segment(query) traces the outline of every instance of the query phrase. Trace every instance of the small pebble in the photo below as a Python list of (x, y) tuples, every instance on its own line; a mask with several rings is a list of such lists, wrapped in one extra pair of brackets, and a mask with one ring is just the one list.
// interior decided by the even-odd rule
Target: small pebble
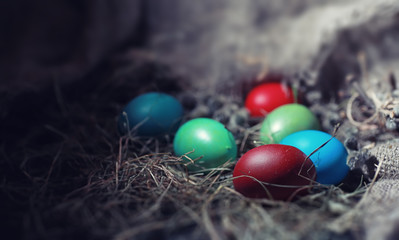
[(209, 117), (211, 117), (211, 113), (209, 107), (208, 107), (205, 105), (198, 105), (194, 110), (190, 112), (189, 117), (192, 118)]
[(184, 108), (188, 110), (193, 110), (197, 105), (197, 101), (195, 97), (193, 95), (189, 94), (185, 94), (181, 99), (182, 99), (181, 101)]
[(389, 117), (386, 121), (385, 125), (388, 130), (396, 130), (397, 126), (396, 121), (395, 123), (394, 119), (390, 118)]
[(396, 98), (399, 98), (399, 89), (395, 89), (392, 93), (392, 96)]
[(220, 109), (224, 106), (224, 102), (222, 101), (225, 99), (219, 98), (209, 98), (207, 102), (207, 106), (208, 106), (211, 112), (214, 112)]
[(395, 117), (399, 117), (399, 105), (395, 105), (393, 108), (393, 112), (395, 116)]
[(348, 149), (357, 151), (358, 149), (358, 142), (356, 138), (355, 137), (351, 137), (347, 139), (346, 138), (345, 145)]
[(311, 103), (318, 102), (321, 100), (322, 96), (321, 92), (319, 91), (311, 91), (306, 94), (306, 98), (307, 102)]

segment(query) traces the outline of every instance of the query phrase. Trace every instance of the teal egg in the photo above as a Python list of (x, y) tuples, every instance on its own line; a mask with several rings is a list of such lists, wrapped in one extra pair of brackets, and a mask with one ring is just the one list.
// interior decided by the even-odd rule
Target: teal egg
[(285, 137), (295, 132), (303, 130), (307, 130), (312, 129), (317, 130), (321, 129), (319, 123), (316, 117), (308, 108), (303, 105), (299, 104), (287, 104), (277, 108), (267, 115), (265, 119), (262, 124), (260, 131), (260, 142), (263, 144), (267, 144), (278, 143)]
[(179, 126), (183, 117), (183, 108), (180, 102), (172, 96), (167, 94), (154, 92), (150, 92), (139, 96), (130, 101), (123, 110), (119, 117), (118, 123), (118, 127), (121, 134), (125, 134), (130, 130), (135, 134), (141, 136), (157, 136), (165, 134), (174, 133)]
[[(237, 157), (237, 147), (232, 133), (225, 128), (224, 125), (217, 121), (207, 118), (198, 118), (189, 121), (182, 125), (178, 130), (175, 136), (173, 145), (175, 154), (179, 156), (187, 155), (182, 158), (187, 163), (187, 167), (190, 172), (208, 171), (214, 168), (220, 167), (228, 161), (235, 161)], [(193, 164), (189, 159), (194, 160)]]
[(317, 176), (316, 181), (323, 184), (338, 184), (344, 179), (348, 172), (349, 168), (346, 163), (348, 154), (346, 149), (342, 143), (338, 139), (334, 138), (329, 134), (321, 131), (311, 130), (307, 130), (294, 133), (284, 138), (279, 144), (289, 145), (297, 148), (307, 155), (309, 155), (322, 145), (328, 141), (329, 142), (310, 156), (310, 159), (313, 163), (316, 169)]

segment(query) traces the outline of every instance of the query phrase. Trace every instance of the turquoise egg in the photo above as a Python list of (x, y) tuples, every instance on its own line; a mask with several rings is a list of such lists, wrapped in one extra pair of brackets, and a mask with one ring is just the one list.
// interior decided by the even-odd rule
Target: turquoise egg
[(158, 136), (175, 132), (179, 126), (183, 117), (183, 108), (180, 102), (175, 98), (167, 94), (154, 92), (150, 92), (139, 96), (130, 101), (123, 110), (119, 117), (118, 123), (118, 127), (121, 134), (126, 134), (130, 129), (134, 135), (135, 134), (139, 136)]
[(316, 130), (304, 130), (289, 135), (280, 141), (280, 144), (288, 145), (296, 147), (307, 155), (309, 155), (318, 148), (329, 140), (329, 142), (310, 156), (310, 158), (315, 165), (317, 176), (316, 181), (323, 184), (338, 184), (344, 179), (348, 172), (349, 168), (346, 163), (348, 154), (347, 151), (342, 143), (330, 134)]
[[(237, 156), (237, 148), (234, 137), (230, 131), (225, 128), (223, 124), (215, 120), (207, 118), (196, 118), (185, 123), (179, 128), (175, 136), (173, 145), (175, 154), (178, 156), (184, 156), (183, 160), (187, 163), (187, 167), (190, 172), (208, 171), (214, 168), (220, 167), (228, 161), (235, 161)], [(195, 160), (193, 164), (191, 160)]]

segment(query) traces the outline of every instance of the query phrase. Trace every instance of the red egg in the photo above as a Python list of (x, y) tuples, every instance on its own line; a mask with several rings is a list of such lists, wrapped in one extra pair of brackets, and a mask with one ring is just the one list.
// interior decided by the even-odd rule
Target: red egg
[(295, 102), (295, 95), (290, 87), (284, 84), (275, 82), (262, 84), (252, 89), (249, 93), (245, 101), (245, 106), (249, 112), (252, 117), (260, 117), (264, 116), (279, 106)]
[(306, 158), (305, 154), (297, 148), (291, 146), (278, 144), (270, 144), (260, 146), (249, 151), (242, 156), (237, 163), (234, 169), (233, 176), (233, 182), (235, 189), (246, 197), (255, 198), (267, 198), (277, 200), (287, 200), (299, 194), (304, 194), (308, 188), (316, 178), (316, 170), (311, 160)]

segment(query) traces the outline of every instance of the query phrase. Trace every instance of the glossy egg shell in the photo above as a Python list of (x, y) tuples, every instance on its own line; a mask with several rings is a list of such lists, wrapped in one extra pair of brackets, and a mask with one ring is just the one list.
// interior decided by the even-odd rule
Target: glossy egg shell
[(320, 126), (318, 121), (316, 117), (308, 108), (303, 105), (299, 104), (288, 104), (279, 107), (268, 114), (262, 124), (260, 131), (260, 140), (261, 144), (265, 144), (278, 143), (285, 137), (293, 133), (298, 131), (312, 129), (319, 130)]
[[(266, 198), (278, 200), (286, 200), (298, 194), (303, 194), (307, 192), (304, 189), (311, 185), (316, 176), (316, 172), (312, 163), (308, 158), (305, 162), (306, 155), (297, 148), (290, 146), (278, 144), (269, 144), (260, 146), (250, 150), (241, 157), (234, 168), (233, 177), (233, 183), (236, 190), (244, 195), (251, 198)], [(262, 184), (259, 182), (264, 182), (269, 184)], [(258, 181), (254, 180), (253, 178), (257, 179)]]
[[(232, 133), (225, 128), (223, 124), (215, 120), (207, 118), (197, 118), (184, 123), (178, 130), (175, 136), (173, 144), (175, 153), (178, 157), (189, 153), (187, 156), (191, 159), (196, 161), (193, 165), (188, 158), (184, 157), (183, 158), (187, 164), (188, 163), (187, 167), (190, 172), (194, 172), (207, 171), (221, 166), (228, 161), (235, 161), (237, 157), (237, 147)], [(189, 152), (194, 150), (194, 152), (190, 153)]]
[(283, 105), (295, 102), (295, 97), (293, 92), (291, 88), (285, 84), (272, 82), (274, 83), (268, 83), (262, 84), (256, 87), (250, 91), (246, 98), (245, 103), (245, 108), (249, 111), (251, 117), (260, 117), (264, 116), (276, 108)]
[(338, 184), (344, 179), (348, 172), (349, 168), (346, 163), (348, 154), (346, 149), (342, 143), (338, 139), (334, 138), (329, 134), (321, 131), (311, 130), (297, 132), (292, 134), (283, 139), (280, 143), (296, 147), (307, 155), (310, 154), (323, 144), (329, 140), (329, 142), (313, 154), (310, 157), (316, 168), (317, 173), (317, 177), (316, 181), (323, 184)]
[(167, 94), (154, 92), (150, 92), (139, 96), (130, 101), (119, 116), (118, 127), (121, 134), (126, 134), (132, 128), (133, 132), (140, 136), (156, 136), (175, 132), (180, 125), (183, 115), (183, 108), (180, 102), (172, 96)]

